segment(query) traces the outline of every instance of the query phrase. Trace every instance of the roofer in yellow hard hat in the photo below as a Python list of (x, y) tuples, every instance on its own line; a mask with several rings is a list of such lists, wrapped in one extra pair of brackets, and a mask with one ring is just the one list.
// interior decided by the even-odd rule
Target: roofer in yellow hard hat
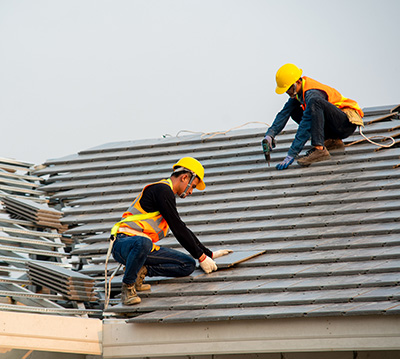
[(363, 113), (357, 102), (343, 96), (335, 89), (302, 75), (302, 70), (295, 65), (288, 63), (279, 68), (276, 74), (276, 94), (287, 93), (290, 97), (281, 111), (277, 114), (273, 123), (267, 131), (265, 137), (272, 152), (274, 145), (274, 137), (284, 129), (290, 116), (299, 126), (286, 158), (275, 167), (279, 170), (288, 168), (293, 162), (311, 136), (311, 144), (313, 148), (297, 161), (300, 166), (308, 166), (313, 163), (330, 159), (329, 149), (344, 148), (342, 139), (346, 138), (354, 132), (357, 126), (363, 126)]
[[(196, 258), (205, 274), (217, 270), (217, 266), (213, 259), (228, 254), (231, 250), (220, 250), (213, 252), (202, 244), (191, 230), (186, 227), (185, 223), (181, 220), (176, 207), (176, 195), (184, 198), (191, 194), (194, 189), (204, 190), (206, 186), (204, 182), (204, 168), (199, 161), (191, 157), (183, 157), (173, 167), (173, 171), (170, 178), (147, 185), (122, 216), (122, 220), (115, 225), (111, 231), (113, 243), (112, 252), (114, 259), (125, 266), (122, 289), (122, 301), (126, 306), (142, 302), (136, 291), (150, 290), (150, 284), (143, 284), (144, 276), (161, 276), (178, 277), (190, 275), (196, 268)], [(175, 249), (161, 247), (155, 244), (167, 235), (169, 228), (182, 246), (189, 252), (191, 256)]]

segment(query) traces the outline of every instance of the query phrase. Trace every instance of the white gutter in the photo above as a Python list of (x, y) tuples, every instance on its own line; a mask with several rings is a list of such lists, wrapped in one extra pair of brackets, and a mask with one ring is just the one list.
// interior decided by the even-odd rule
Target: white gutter
[(83, 318), (77, 317), (69, 317), (57, 315), (22, 313), (0, 311), (0, 348), (5, 349), (20, 349), (44, 351), (83, 354), (101, 355), (102, 351), (102, 321), (98, 319)]
[(164, 324), (127, 323), (123, 320), (110, 319), (104, 320), (103, 329), (103, 358), (134, 358), (155, 356), (160, 357), (191, 355), (210, 355), (264, 353), (344, 351), (353, 351), (400, 350), (400, 316), (394, 315), (380, 316), (364, 316), (297, 318), (258, 320)]

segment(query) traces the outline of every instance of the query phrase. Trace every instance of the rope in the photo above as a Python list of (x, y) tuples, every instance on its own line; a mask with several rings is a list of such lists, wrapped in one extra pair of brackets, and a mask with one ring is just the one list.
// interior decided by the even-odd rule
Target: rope
[[(358, 140), (353, 142), (346, 145), (346, 147), (358, 143), (362, 142), (365, 140), (377, 146), (385, 148), (388, 148), (392, 146), (396, 143), (393, 137), (389, 136), (385, 136), (381, 135), (373, 136), (369, 138), (362, 132), (362, 128), (363, 127), (359, 126), (359, 130), (360, 134), (364, 139)], [(387, 141), (385, 140), (389, 139), (393, 142), (392, 143), (387, 145), (378, 143), (371, 140), (373, 138), (382, 138), (382, 141)]]
[(268, 127), (270, 127), (270, 125), (264, 122), (255, 121), (251, 121), (243, 124), (239, 126), (234, 127), (226, 131), (222, 132), (213, 132), (205, 133), (201, 136), (203, 137), (204, 136), (211, 135), (211, 136), (207, 138), (210, 139), (219, 134), (225, 134), (235, 129), (236, 129), (240, 128), (248, 124), (254, 123), (258, 123), (266, 125)]
[[(185, 132), (195, 134), (201, 133), (199, 134), (204, 134), (204, 132), (198, 131), (182, 130), (180, 130), (176, 135), (175, 137), (179, 137), (179, 134)], [(172, 137), (171, 134), (170, 136)]]
[[(362, 127), (358, 125), (360, 134), (364, 139), (355, 141), (344, 146), (347, 147), (357, 143), (363, 142), (365, 140), (375, 145), (380, 147), (387, 148), (392, 147), (396, 143), (393, 137), (389, 136), (373, 136), (369, 138), (362, 132)], [(195, 134), (201, 134), (201, 138), (202, 137), (210, 135), (212, 136), (205, 138), (210, 139), (217, 135), (221, 134), (225, 134), (231, 131), (245, 126), (252, 123), (257, 123), (266, 125), (267, 127), (271, 127), (268, 123), (256, 121), (250, 121), (252, 122), (247, 122), (241, 125), (237, 126), (225, 131), (208, 132), (208, 133), (203, 132), (199, 131), (181, 130), (176, 134), (176, 138), (180, 136), (178, 135), (184, 132)], [(372, 141), (373, 137), (375, 139), (382, 138), (382, 141), (386, 141), (388, 139), (392, 140), (391, 144), (386, 145)], [(173, 137), (169, 134), (165, 134), (163, 137), (169, 136)]]
[(104, 310), (106, 310), (108, 306), (110, 298), (111, 290), (111, 282), (115, 275), (118, 271), (122, 265), (123, 264), (119, 264), (119, 265), (110, 276), (109, 283), (107, 283), (107, 277), (108, 271), (107, 267), (109, 258), (116, 238), (114, 235), (110, 241), (109, 247), (108, 249), (105, 264), (105, 299)]
[[(225, 134), (235, 129), (237, 129), (249, 124), (254, 123), (258, 123), (266, 125), (268, 127), (270, 127), (270, 125), (264, 122), (254, 121), (250, 121), (252, 122), (247, 122), (241, 125), (237, 126), (225, 131), (208, 132), (208, 133), (203, 132), (199, 131), (181, 130), (176, 134), (176, 137), (179, 137), (179, 133), (180, 134), (184, 132), (195, 134), (201, 134), (201, 137), (210, 135), (212, 136), (208, 137), (210, 139), (217, 135), (221, 134)], [(169, 134), (166, 134), (162, 136), (165, 137), (170, 136), (173, 137)]]

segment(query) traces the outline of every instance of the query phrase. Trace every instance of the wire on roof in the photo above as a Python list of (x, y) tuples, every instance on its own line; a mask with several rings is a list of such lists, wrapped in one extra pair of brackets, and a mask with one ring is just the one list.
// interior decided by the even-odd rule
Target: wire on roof
[[(205, 139), (210, 139), (219, 134), (225, 134), (235, 129), (237, 129), (245, 126), (252, 123), (258, 123), (266, 125), (267, 127), (271, 127), (270, 126), (268, 123), (256, 121), (250, 121), (252, 122), (247, 122), (239, 126), (234, 127), (228, 130), (224, 131), (209, 132), (207, 133), (199, 131), (181, 130), (176, 134), (176, 137), (179, 137), (179, 133), (180, 134), (184, 132), (195, 134), (201, 134), (201, 137), (211, 135), (211, 136)], [(168, 136), (172, 137), (173, 136), (169, 134), (165, 134), (161, 137), (165, 138)]]
[[(394, 137), (388, 136), (379, 136), (379, 135), (368, 138), (362, 131), (362, 129), (359, 125), (359, 130), (360, 134), (364, 139), (373, 144), (377, 146), (387, 148), (392, 147), (395, 143)], [(205, 139), (210, 139), (217, 135), (221, 134), (222, 135), (226, 134), (231, 131), (245, 126), (252, 123), (258, 123), (266, 125), (267, 127), (271, 127), (268, 123), (256, 121), (252, 121), (243, 124), (239, 126), (234, 127), (226, 131), (222, 131), (210, 132), (207, 133), (199, 131), (181, 130), (176, 134), (176, 138), (180, 136), (178, 135), (184, 132), (195, 134), (201, 134), (201, 137), (211, 135)], [(389, 139), (392, 141), (389, 145), (378, 143), (372, 140), (373, 139), (382, 138), (382, 141), (385, 141)], [(350, 146), (354, 144), (361, 142), (365, 140), (358, 140), (353, 142), (346, 145), (346, 147)], [(168, 136), (172, 137), (169, 133), (162, 136), (164, 138)]]
[(207, 138), (210, 139), (219, 134), (225, 134), (235, 129), (241, 128), (242, 127), (248, 124), (255, 123), (265, 124), (268, 127), (270, 127), (270, 125), (264, 122), (255, 121), (251, 121), (251, 122), (244, 123), (243, 125), (237, 126), (230, 129), (226, 131), (222, 132), (212, 132), (206, 133), (201, 136), (204, 136), (211, 135), (211, 136)]
[[(345, 146), (347, 147), (357, 143), (363, 142), (364, 140), (365, 139), (366, 140), (371, 143), (377, 146), (381, 147), (388, 148), (394, 145), (395, 143), (395, 141), (393, 137), (389, 136), (381, 136), (379, 135), (373, 136), (369, 138), (362, 132), (362, 128), (363, 127), (359, 126), (359, 130), (360, 134), (364, 139), (361, 140), (358, 140), (348, 144)], [(376, 139), (378, 138), (382, 138), (382, 141), (385, 141), (389, 139), (393, 142), (389, 144), (388, 145), (379, 143), (373, 141), (372, 138)]]

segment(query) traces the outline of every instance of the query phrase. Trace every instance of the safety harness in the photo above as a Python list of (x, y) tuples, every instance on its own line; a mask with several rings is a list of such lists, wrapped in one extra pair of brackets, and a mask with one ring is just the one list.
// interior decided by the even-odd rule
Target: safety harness
[[(154, 212), (144, 213), (140, 213), (128, 215), (114, 225), (111, 230), (111, 234), (109, 240), (110, 241), (107, 253), (105, 264), (105, 301), (104, 310), (106, 310), (108, 306), (110, 297), (111, 289), (111, 282), (114, 277), (122, 265), (121, 263), (110, 276), (109, 281), (107, 280), (108, 272), (108, 262), (112, 252), (112, 249), (116, 239), (116, 235), (117, 235), (122, 224), (129, 222), (133, 222), (142, 221), (154, 218), (160, 215), (159, 211)], [(172, 187), (172, 183), (171, 179), (167, 179), (168, 184)], [(158, 250), (156, 249), (160, 248), (153, 243), (153, 249)], [(144, 232), (142, 235), (148, 237)], [(192, 178), (194, 179), (194, 175)]]
[(109, 239), (110, 243), (108, 249), (105, 264), (105, 301), (104, 310), (106, 310), (108, 306), (110, 297), (111, 289), (111, 282), (114, 277), (122, 265), (121, 263), (111, 275), (108, 284), (107, 281), (108, 270), (107, 267), (109, 258), (111, 254), (114, 243), (116, 239), (116, 236), (121, 225), (126, 222), (139, 221), (153, 218), (161, 214), (157, 211), (153, 212), (141, 214), (130, 215), (126, 217), (122, 220), (118, 222), (112, 227), (111, 231), (111, 235)]

